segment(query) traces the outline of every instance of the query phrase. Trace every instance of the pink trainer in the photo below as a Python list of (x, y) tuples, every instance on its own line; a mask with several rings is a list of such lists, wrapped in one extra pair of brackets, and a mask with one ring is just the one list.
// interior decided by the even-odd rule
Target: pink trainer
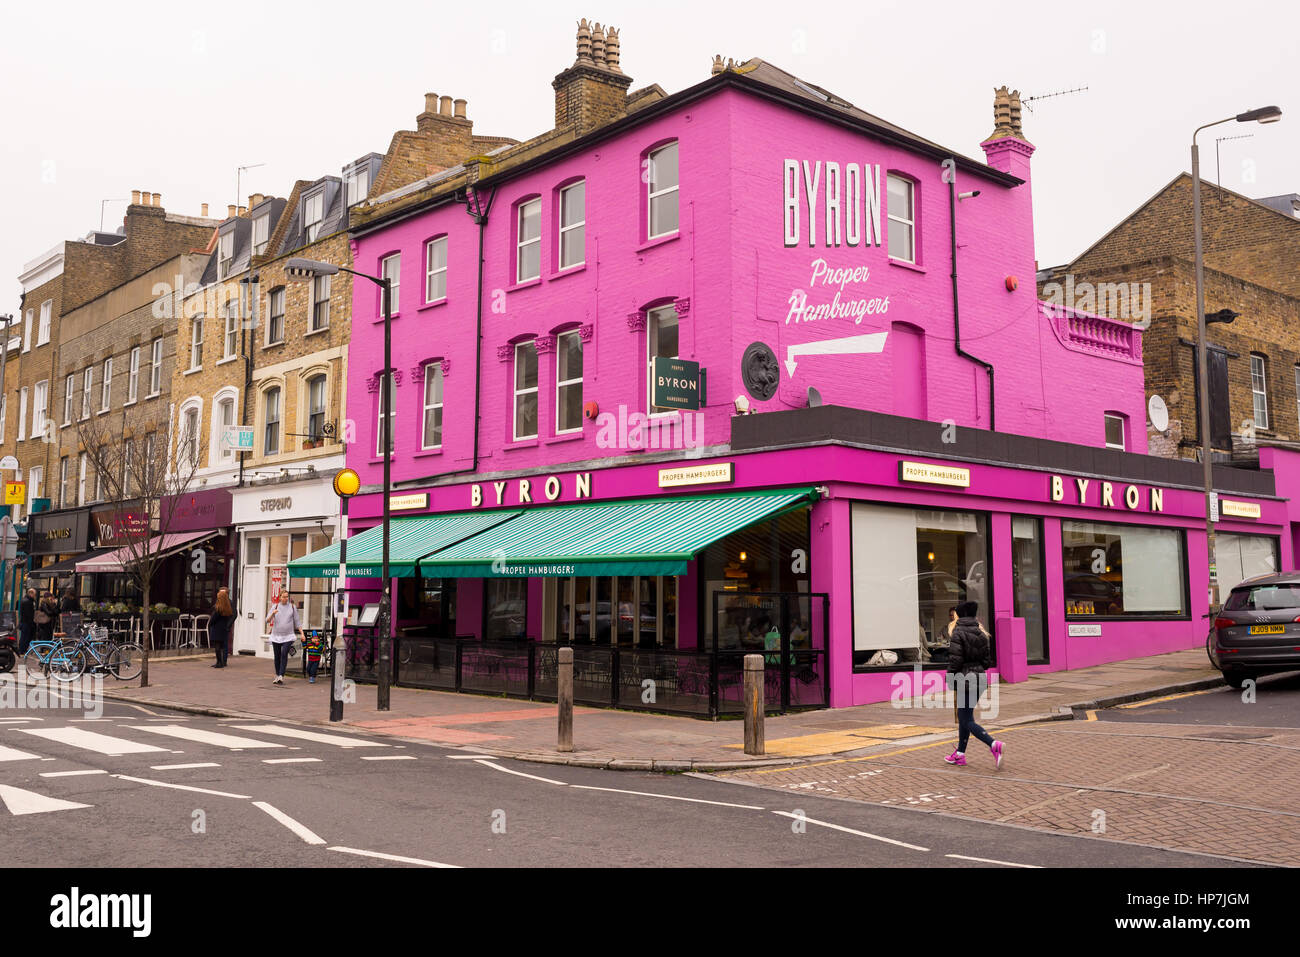
[(945, 762), (953, 765), (962, 766), (966, 766), (967, 762), (964, 753), (956, 751), (944, 757)]

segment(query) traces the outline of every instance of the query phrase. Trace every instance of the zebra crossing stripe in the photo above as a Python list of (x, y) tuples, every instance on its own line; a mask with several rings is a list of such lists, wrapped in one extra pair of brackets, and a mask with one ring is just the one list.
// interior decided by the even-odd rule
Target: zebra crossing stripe
[(57, 728), (21, 729), (22, 733), (39, 737), (73, 747), (113, 756), (137, 753), (154, 753), (168, 751), (165, 749), (74, 727)]
[(93, 806), (50, 797), (33, 792), (6, 785), (0, 785), (0, 799), (14, 816), (86, 808)]
[(268, 724), (269, 725), (240, 725), (235, 730), (256, 732), (333, 745), (346, 748), (361, 747), (392, 747), (385, 743), (347, 736), (317, 732)]
[(40, 757), (37, 755), (0, 745), (0, 762), (14, 761), (32, 759)]
[(128, 726), (128, 730), (137, 730), (235, 750), (251, 749), (284, 748), (282, 744), (210, 731), (199, 728), (176, 725), (140, 725)]

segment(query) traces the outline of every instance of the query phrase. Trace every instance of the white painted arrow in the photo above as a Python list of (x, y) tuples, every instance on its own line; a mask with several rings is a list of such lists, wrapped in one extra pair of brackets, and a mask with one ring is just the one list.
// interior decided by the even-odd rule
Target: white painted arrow
[(883, 352), (888, 332), (879, 332), (797, 345), (788, 346), (785, 366), (789, 376), (793, 377), (796, 367), (796, 356), (819, 355), (873, 354)]
[(0, 798), (13, 816), (92, 807), (90, 805), (56, 799), (10, 786), (0, 785)]

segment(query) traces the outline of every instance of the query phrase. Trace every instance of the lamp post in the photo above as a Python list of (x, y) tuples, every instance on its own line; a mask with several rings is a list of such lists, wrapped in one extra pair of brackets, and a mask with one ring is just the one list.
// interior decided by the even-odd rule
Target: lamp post
[(384, 369), (380, 395), (380, 447), (383, 451), (382, 554), (382, 592), (379, 623), (379, 663), (377, 689), (377, 711), (390, 710), (391, 656), (391, 585), (389, 555), (390, 551), (390, 503), (392, 438), (389, 434), (394, 388), (391, 349), (391, 280), (329, 263), (302, 258), (290, 258), (285, 265), (286, 278), (291, 281), (305, 281), (341, 272), (371, 281), (381, 288), (384, 325)]
[(344, 468), (334, 475), (333, 490), (340, 500), (340, 517), (339, 532), (340, 554), (337, 583), (336, 612), (337, 623), (331, 647), (331, 666), (332, 685), (329, 721), (342, 721), (344, 700), (344, 676), (340, 664), (339, 652), (344, 650), (343, 638), (344, 628), (347, 622), (348, 600), (345, 582), (346, 576), (346, 562), (348, 505), (351, 497), (359, 491), (360, 479), (357, 473), (349, 468)]
[(1275, 105), (1252, 110), (1198, 127), (1194, 132), (1191, 151), (1193, 186), (1196, 315), (1198, 326), (1197, 350), (1198, 364), (1198, 391), (1201, 399), (1199, 422), (1204, 488), (1206, 500), (1206, 539), (1208, 570), (1208, 597), (1210, 618), (1217, 614), (1219, 601), (1214, 524), (1215, 518), (1211, 449), (1206, 338), (1207, 317), (1205, 313), (1202, 240), (1201, 187), (1199, 153), (1196, 137), (1202, 130), (1232, 121), (1270, 123), (1281, 119), (1282, 111)]

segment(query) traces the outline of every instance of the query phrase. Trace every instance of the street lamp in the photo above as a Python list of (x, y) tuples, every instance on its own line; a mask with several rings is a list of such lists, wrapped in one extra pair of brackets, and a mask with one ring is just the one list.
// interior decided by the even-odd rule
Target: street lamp
[(360, 479), (358, 474), (350, 468), (344, 468), (335, 474), (332, 488), (340, 500), (340, 517), (339, 532), (340, 554), (337, 583), (336, 614), (337, 625), (331, 647), (331, 666), (332, 686), (329, 720), (334, 722), (343, 720), (344, 677), (340, 664), (339, 652), (344, 650), (343, 635), (347, 619), (348, 601), (345, 583), (346, 575), (347, 522), (349, 500), (360, 490)]
[(390, 504), (392, 439), (389, 434), (394, 388), (391, 352), (391, 280), (332, 264), (303, 258), (289, 258), (285, 265), (285, 274), (288, 281), (302, 282), (341, 272), (371, 281), (381, 288), (384, 325), (384, 370), (381, 384), (380, 447), (383, 451), (382, 560), (382, 591), (379, 622), (379, 663), (377, 689), (377, 711), (390, 711), (391, 657), (391, 585), (389, 555), (390, 551)]
[[(1201, 189), (1199, 151), (1195, 138), (1202, 130), (1232, 121), (1270, 123), (1280, 121), (1283, 112), (1276, 105), (1251, 110), (1198, 127), (1194, 132), (1191, 150), (1193, 185), (1196, 309), (1198, 327), (1197, 353), (1198, 361), (1198, 387), (1200, 398), (1200, 427), (1204, 490), (1206, 501), (1206, 545), (1207, 549), (1209, 614), (1211, 618), (1217, 614), (1219, 601), (1214, 524), (1214, 502), (1211, 443), (1209, 432), (1209, 406), (1206, 333), (1207, 317), (1205, 313), (1201, 216)], [(1220, 310), (1211, 321), (1232, 322), (1223, 315), (1231, 310)]]

